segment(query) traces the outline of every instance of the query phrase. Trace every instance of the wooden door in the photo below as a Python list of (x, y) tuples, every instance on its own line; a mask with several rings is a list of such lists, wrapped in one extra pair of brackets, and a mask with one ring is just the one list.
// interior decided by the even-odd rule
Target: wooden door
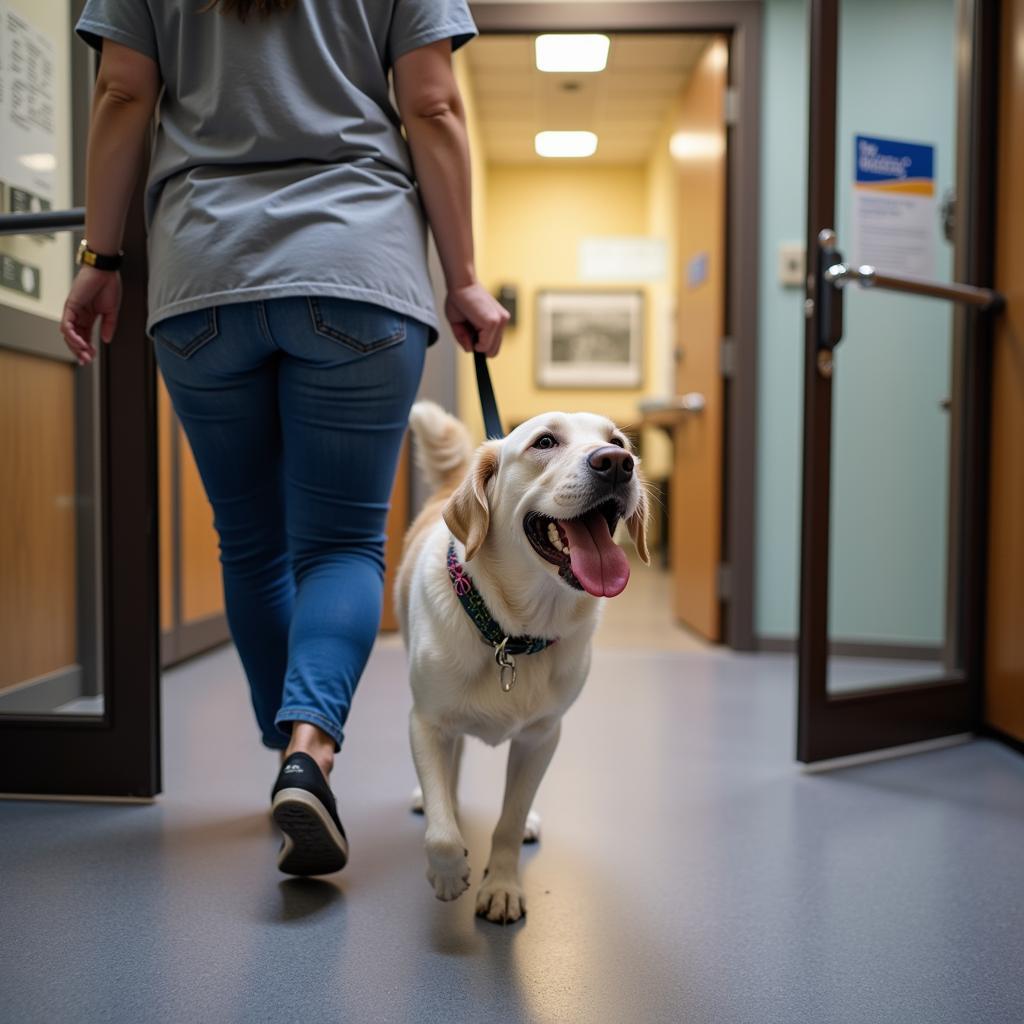
[(62, 700), (81, 696), (78, 680), (84, 672), (69, 670), (78, 663), (78, 588), (76, 578), (75, 367), (71, 361), (0, 348), (0, 486), (5, 496), (0, 508), (0, 688), (0, 712), (10, 704), (9, 693), (20, 690), (23, 709), (46, 710), (42, 697), (28, 699), (31, 689), (25, 681), (54, 679), (60, 672), (74, 678)]
[(409, 443), (407, 434), (402, 446), (392, 492), (386, 531), (386, 566), (381, 623), (380, 628), (383, 632), (398, 631), (399, 625), (393, 601), (394, 584), (403, 549), (404, 535), (410, 521), (410, 494)]
[(710, 640), (719, 641), (722, 629), (718, 574), (722, 548), (723, 389), (720, 367), (725, 302), (726, 138), (725, 115), (728, 51), (726, 39), (715, 37), (705, 49), (684, 92), (672, 149), (677, 168), (679, 266), (676, 393), (689, 399), (674, 428), (674, 463), (671, 486), (671, 551), (677, 619)]
[(160, 542), (161, 663), (165, 668), (230, 640), (225, 613), (217, 535), (213, 525), (213, 512), (205, 493), (188, 441), (171, 405), (163, 380), (158, 378), (158, 442), (159, 464)]
[(988, 724), (1018, 741), (1024, 741), (1024, 531), (1024, 359), (1024, 195), (1020, 184), (1024, 166), (1024, 136), (1019, 129), (1024, 117), (1024, 52), (1018, 42), (1024, 35), (1024, 0), (1010, 0), (1003, 7), (1000, 114), (996, 226), (996, 287), (1006, 296), (1006, 309), (996, 329), (993, 355), (986, 659), (985, 716)]
[[(173, 409), (162, 378), (158, 382), (160, 533), (160, 609), (162, 664), (167, 667), (230, 639), (225, 614), (217, 535), (213, 525), (213, 515), (187, 440)], [(409, 483), (408, 444), (402, 447), (387, 523), (387, 563), (381, 629), (386, 632), (399, 629), (390, 596), (409, 516)]]

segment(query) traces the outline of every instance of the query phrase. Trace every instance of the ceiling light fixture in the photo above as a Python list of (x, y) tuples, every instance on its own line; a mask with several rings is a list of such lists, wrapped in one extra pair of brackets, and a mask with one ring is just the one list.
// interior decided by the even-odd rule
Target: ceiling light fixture
[(598, 141), (597, 135), (589, 131), (542, 131), (535, 135), (535, 151), (540, 157), (563, 158), (576, 158), (589, 157), (596, 152)]
[(601, 34), (542, 34), (535, 39), (536, 68), (543, 72), (598, 72), (605, 69), (610, 47), (609, 36)]
[(721, 131), (698, 132), (678, 131), (671, 136), (669, 142), (670, 155), (678, 161), (699, 161), (715, 159), (721, 157), (725, 151), (725, 138)]

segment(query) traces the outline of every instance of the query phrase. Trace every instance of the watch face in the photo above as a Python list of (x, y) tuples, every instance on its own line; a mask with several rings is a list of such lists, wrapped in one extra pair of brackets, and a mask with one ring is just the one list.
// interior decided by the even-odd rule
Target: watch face
[(76, 259), (79, 265), (86, 265), (97, 269), (115, 271), (119, 269), (124, 253), (120, 252), (115, 256), (99, 254), (88, 247), (87, 240), (83, 239), (79, 244)]

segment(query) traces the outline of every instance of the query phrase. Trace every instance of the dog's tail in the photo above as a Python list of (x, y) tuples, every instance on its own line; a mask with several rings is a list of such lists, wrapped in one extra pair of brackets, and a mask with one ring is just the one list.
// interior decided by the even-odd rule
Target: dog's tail
[(409, 421), (415, 441), (415, 455), (416, 463), (434, 492), (451, 492), (455, 490), (467, 472), (472, 458), (473, 448), (470, 434), (463, 424), (432, 401), (419, 401), (412, 406)]

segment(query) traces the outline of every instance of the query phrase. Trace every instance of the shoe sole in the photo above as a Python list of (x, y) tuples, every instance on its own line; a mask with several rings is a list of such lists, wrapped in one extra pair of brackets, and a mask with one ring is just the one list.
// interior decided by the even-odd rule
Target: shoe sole
[(348, 845), (323, 804), (315, 795), (303, 789), (281, 789), (274, 798), (271, 811), (273, 819), (284, 835), (284, 843), (278, 858), (278, 867), (284, 873), (302, 876), (326, 874), (341, 870), (348, 861)]

